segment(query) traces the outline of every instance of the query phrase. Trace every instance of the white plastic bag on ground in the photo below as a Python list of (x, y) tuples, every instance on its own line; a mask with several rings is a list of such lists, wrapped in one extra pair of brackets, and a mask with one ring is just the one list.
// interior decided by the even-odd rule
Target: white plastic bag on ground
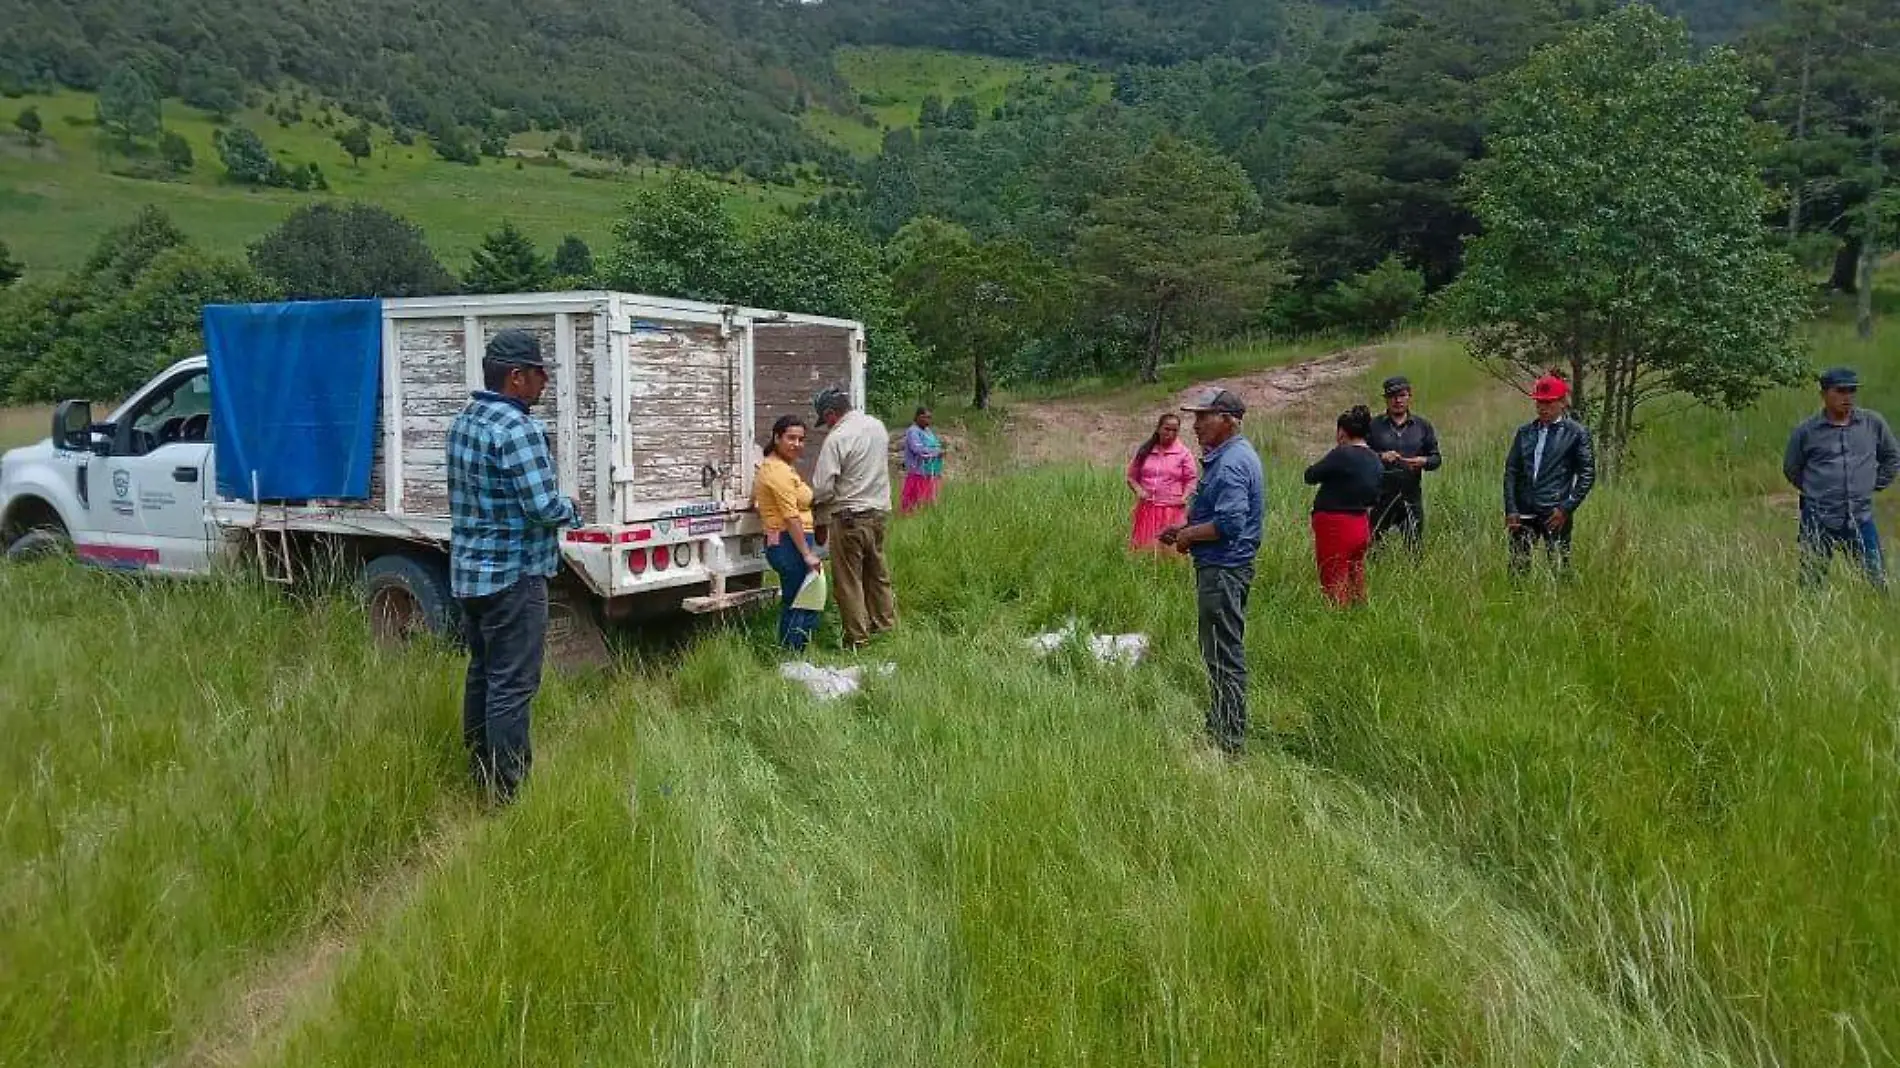
[[(1103, 635), (1089, 634), (1086, 643), (1091, 655), (1100, 663), (1132, 667), (1144, 658), (1149, 646), (1149, 637), (1143, 634)], [(1038, 634), (1026, 640), (1025, 644), (1039, 656), (1045, 656), (1069, 641), (1082, 635), (1082, 631), (1075, 619), (1069, 619), (1062, 629)]]
[[(866, 672), (865, 667), (825, 668), (802, 661), (784, 663), (780, 667), (781, 677), (802, 685), (820, 700), (837, 700), (861, 689)], [(884, 663), (870, 666), (870, 674), (874, 677), (887, 677), (895, 673), (895, 664)]]

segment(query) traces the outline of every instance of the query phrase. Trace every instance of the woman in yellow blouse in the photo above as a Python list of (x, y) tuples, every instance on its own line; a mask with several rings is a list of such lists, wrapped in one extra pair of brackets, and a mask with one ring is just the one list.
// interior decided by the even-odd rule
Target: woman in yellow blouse
[(782, 590), (782, 611), (778, 629), (780, 644), (795, 651), (803, 651), (820, 622), (820, 611), (793, 608), (793, 603), (808, 574), (821, 566), (813, 536), (812, 490), (794, 467), (804, 450), (807, 425), (796, 415), (785, 415), (775, 421), (764, 458), (755, 475), (753, 502), (765, 529), (767, 559), (779, 577)]

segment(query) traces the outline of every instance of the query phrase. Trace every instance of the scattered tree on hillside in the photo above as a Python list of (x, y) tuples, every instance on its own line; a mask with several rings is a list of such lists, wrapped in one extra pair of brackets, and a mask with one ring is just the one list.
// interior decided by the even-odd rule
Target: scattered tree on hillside
[(926, 96), (921, 103), (917, 124), (920, 129), (929, 129), (941, 127), (945, 124), (946, 113), (941, 98), (934, 93)]
[(356, 125), (339, 133), (337, 139), (340, 145), (352, 160), (353, 165), (360, 169), (360, 161), (372, 155), (372, 141), (371, 130), (367, 122), (359, 121)]
[(0, 289), (4, 289), (10, 286), (22, 276), (24, 269), (21, 263), (13, 258), (10, 250), (4, 241), (0, 241)]
[(1078, 266), (1093, 277), (1103, 308), (1137, 318), (1142, 335), (1141, 380), (1154, 383), (1169, 330), (1185, 322), (1210, 323), (1259, 307), (1275, 285), (1285, 280), (1284, 269), (1267, 258), (1263, 236), (1248, 227), (1260, 205), (1245, 175), (1235, 162), (1194, 144), (1166, 135), (1156, 139), (1123, 173), (1117, 189), (1099, 198), (1089, 210), (1075, 250)]
[(27, 106), (20, 111), (14, 122), (15, 127), (24, 134), (30, 146), (39, 146), (43, 130), (43, 122), (37, 107)]
[(556, 276), (582, 283), (591, 280), (595, 272), (595, 265), (592, 252), (584, 240), (578, 236), (570, 234), (565, 237), (557, 249), (552, 261), (552, 271)]
[(160, 155), (169, 170), (176, 175), (183, 175), (191, 172), (195, 164), (194, 154), (187, 140), (175, 131), (167, 130), (161, 135), (159, 146)]
[(139, 141), (155, 137), (161, 128), (159, 96), (148, 79), (134, 65), (122, 63), (116, 66), (100, 88), (94, 111), (99, 125), (120, 148), (130, 150)]
[(966, 95), (960, 95), (953, 99), (943, 116), (943, 125), (950, 128), (972, 130), (976, 128), (978, 121), (978, 109), (974, 99)]
[(929, 376), (932, 386), (954, 382), (969, 386), (975, 408), (986, 409), (992, 391), (994, 363), (1007, 359), (1055, 325), (1067, 309), (1070, 296), (1067, 275), (1017, 238), (979, 243), (961, 226), (931, 218), (915, 219), (896, 235), (891, 246), (893, 288), (901, 295), (903, 313), (915, 336), (937, 354)]
[(259, 186), (274, 186), (284, 184), (284, 173), (257, 133), (243, 126), (231, 126), (214, 134), (214, 142), (229, 179), (240, 184)]
[(455, 280), (428, 248), (419, 227), (378, 206), (360, 203), (341, 205), (320, 202), (300, 209), (250, 247), (250, 262), (260, 274), (279, 284), (290, 300), (417, 296), (450, 293), (456, 289)]
[(1798, 379), (1803, 363), (1792, 332), (1807, 311), (1802, 286), (1787, 255), (1770, 249), (1761, 221), (1771, 202), (1756, 169), (1747, 105), (1752, 92), (1737, 56), (1720, 49), (1698, 62), (1685, 27), (1640, 4), (1618, 10), (1542, 52), (1506, 79), (1504, 94), (1492, 111), (1488, 158), (1475, 167), (1471, 184), (1484, 233), (1472, 243), (1466, 274), (1446, 293), (1446, 307), (1480, 361), (1508, 379), (1562, 367), (1613, 467), (1636, 430), (1643, 405), (1672, 395), (1730, 408), (1749, 404), (1766, 386)]
[(615, 244), (601, 265), (603, 282), (613, 289), (716, 302), (735, 301), (747, 286), (745, 249), (736, 224), (725, 208), (720, 192), (705, 180), (679, 174), (659, 188), (641, 194), (614, 228)]
[(511, 221), (505, 220), (499, 229), (487, 235), (473, 255), (473, 260), (463, 279), (465, 291), (476, 293), (514, 293), (539, 291), (545, 287), (550, 277), (548, 264), (542, 259), (531, 240)]

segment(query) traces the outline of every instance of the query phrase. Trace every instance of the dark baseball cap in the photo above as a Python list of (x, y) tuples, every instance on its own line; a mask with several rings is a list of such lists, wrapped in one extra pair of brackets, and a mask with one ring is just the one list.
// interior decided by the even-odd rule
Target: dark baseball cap
[(1857, 373), (1854, 369), (1847, 367), (1836, 367), (1824, 371), (1819, 377), (1819, 383), (1822, 389), (1834, 389), (1857, 390), (1860, 385)]
[(822, 390), (814, 396), (812, 404), (817, 414), (821, 416), (833, 411), (849, 411), (852, 406), (849, 392), (840, 387), (833, 386)]
[(1222, 388), (1211, 388), (1201, 392), (1187, 403), (1182, 405), (1182, 411), (1197, 413), (1202, 412), (1210, 412), (1240, 417), (1244, 416), (1246, 407), (1241, 398), (1233, 391)]
[(1412, 385), (1406, 376), (1393, 376), (1384, 380), (1382, 387), (1383, 395), (1389, 397), (1412, 390)]
[(517, 328), (502, 330), (489, 340), (485, 352), (485, 360), (491, 363), (513, 367), (542, 368), (546, 367), (539, 338), (528, 330)]

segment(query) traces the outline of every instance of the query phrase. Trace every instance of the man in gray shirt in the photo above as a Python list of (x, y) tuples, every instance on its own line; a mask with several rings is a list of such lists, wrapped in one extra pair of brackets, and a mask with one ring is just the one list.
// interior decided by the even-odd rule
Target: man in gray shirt
[(896, 625), (896, 608), (885, 555), (886, 522), (891, 506), (888, 432), (882, 422), (865, 412), (853, 410), (848, 392), (833, 387), (818, 394), (813, 403), (820, 423), (828, 432), (817, 459), (812, 480), (814, 506), (826, 526), (835, 595), (847, 648), (859, 648), (873, 636), (890, 630)]
[(1835, 549), (1861, 564), (1869, 581), (1877, 588), (1885, 589), (1884, 565), (1873, 513), (1873, 494), (1886, 489), (1900, 472), (1900, 443), (1880, 414), (1856, 408), (1859, 378), (1853, 369), (1842, 367), (1828, 370), (1820, 376), (1823, 411), (1799, 425), (1791, 436), (1784, 459), (1784, 475), (1800, 494), (1799, 540), (1804, 585), (1819, 585), (1825, 576)]

